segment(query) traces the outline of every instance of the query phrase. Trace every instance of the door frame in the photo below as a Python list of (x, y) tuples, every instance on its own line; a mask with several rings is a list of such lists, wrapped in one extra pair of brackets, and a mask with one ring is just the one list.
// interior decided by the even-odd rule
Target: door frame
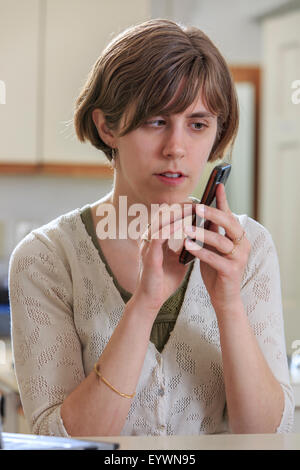
[(258, 193), (259, 189), (259, 158), (260, 138), (260, 134), (261, 92), (261, 68), (258, 66), (238, 66), (232, 65), (229, 66), (234, 82), (237, 83), (247, 82), (252, 84), (254, 88), (254, 94), (255, 98), (254, 109), (255, 120), (254, 127), (254, 140), (254, 177), (253, 200), (254, 205), (253, 209), (254, 215), (254, 219), (257, 220), (259, 215), (258, 206), (259, 197)]

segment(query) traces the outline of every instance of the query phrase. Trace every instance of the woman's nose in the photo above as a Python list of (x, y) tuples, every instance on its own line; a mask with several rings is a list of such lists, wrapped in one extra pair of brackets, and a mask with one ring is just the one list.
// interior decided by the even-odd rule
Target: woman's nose
[(174, 158), (180, 158), (184, 157), (186, 153), (183, 134), (178, 128), (176, 129), (170, 129), (165, 138), (163, 149), (163, 154), (165, 157)]

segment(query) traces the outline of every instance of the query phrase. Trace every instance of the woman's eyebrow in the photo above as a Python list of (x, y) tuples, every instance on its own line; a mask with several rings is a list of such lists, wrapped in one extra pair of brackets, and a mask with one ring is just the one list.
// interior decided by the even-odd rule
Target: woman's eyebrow
[(205, 117), (209, 118), (213, 118), (216, 116), (212, 114), (212, 113), (204, 111), (199, 111), (188, 115), (187, 117), (189, 118), (193, 118), (197, 117), (201, 118)]
[[(217, 116), (210, 112), (206, 111), (198, 111), (187, 115), (186, 117), (189, 118), (216, 118)], [(162, 111), (160, 115), (158, 116), (165, 117), (169, 117), (174, 113), (166, 112)]]

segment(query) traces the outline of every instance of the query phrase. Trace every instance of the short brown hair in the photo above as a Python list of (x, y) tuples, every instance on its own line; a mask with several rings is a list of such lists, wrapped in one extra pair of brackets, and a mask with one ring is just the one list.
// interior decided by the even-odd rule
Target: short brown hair
[[(237, 98), (234, 84), (226, 62), (211, 40), (200, 30), (194, 27), (184, 27), (172, 21), (159, 19), (148, 21), (128, 29), (115, 38), (104, 50), (94, 65), (86, 82), (76, 102), (74, 118), (76, 132), (80, 141), (88, 140), (97, 148), (103, 151), (110, 161), (112, 156), (112, 149), (103, 142), (92, 119), (92, 111), (98, 108), (102, 110), (108, 127), (113, 130), (118, 130), (122, 117), (129, 113), (120, 135), (124, 135), (135, 129), (151, 116), (162, 114), (182, 112), (194, 102), (201, 90), (206, 107), (218, 117), (218, 130), (216, 139), (209, 157), (209, 162), (223, 157), (228, 146), (233, 144), (237, 132), (239, 116)], [(184, 86), (181, 93), (175, 93), (183, 82)], [(134, 112), (127, 113), (133, 107)]]

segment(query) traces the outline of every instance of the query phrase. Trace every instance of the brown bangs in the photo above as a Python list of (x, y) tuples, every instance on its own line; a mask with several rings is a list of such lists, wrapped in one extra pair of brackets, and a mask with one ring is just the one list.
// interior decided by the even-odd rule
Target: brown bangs
[[(119, 135), (124, 135), (132, 131), (137, 128), (151, 116), (175, 114), (182, 112), (192, 104), (198, 96), (203, 86), (205, 79), (205, 75), (199, 69), (203, 68), (198, 57), (192, 59), (192, 63), (174, 64), (174, 67), (161, 75), (153, 78), (149, 77), (149, 84), (144, 83), (140, 92), (137, 97), (133, 99), (129, 113), (125, 120), (125, 124)], [(206, 103), (205, 96), (203, 101)]]

